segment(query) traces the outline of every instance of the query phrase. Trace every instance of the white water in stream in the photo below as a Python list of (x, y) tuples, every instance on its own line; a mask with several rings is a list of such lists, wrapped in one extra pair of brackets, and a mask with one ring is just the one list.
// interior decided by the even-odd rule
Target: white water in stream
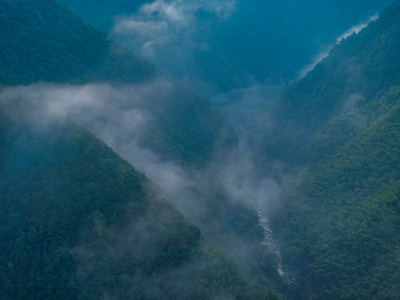
[(283, 264), (282, 266), (281, 254), (279, 250), (279, 248), (273, 236), (273, 234), (267, 217), (263, 212), (261, 208), (260, 206), (257, 210), (260, 225), (263, 227), (264, 231), (264, 239), (262, 243), (264, 245), (270, 250), (274, 252), (276, 255), (278, 259), (278, 272), (281, 277), (291, 282), (293, 280), (289, 278), (289, 277), (285, 271)]
[[(278, 86), (260, 86), (247, 89), (236, 90), (214, 97), (213, 102), (215, 106), (219, 108), (228, 119), (232, 120), (235, 125), (239, 143), (238, 142), (239, 152), (243, 155), (244, 159), (252, 164), (253, 149), (246, 139), (246, 127), (265, 109), (265, 105), (270, 101), (277, 97), (285, 84)], [(265, 204), (269, 199), (258, 199), (257, 211), (259, 222), (264, 231), (264, 238), (262, 243), (268, 250), (274, 252), (278, 259), (278, 272), (281, 277), (291, 284), (295, 279), (290, 277), (285, 267), (282, 263), (279, 247), (275, 239), (269, 222), (268, 215), (264, 209)], [(232, 171), (228, 168), (226, 178), (232, 175)], [(255, 184), (263, 184), (261, 182)]]
[[(269, 86), (257, 85), (248, 88), (233, 90), (226, 93), (214, 96), (211, 102), (229, 119), (235, 124), (237, 134), (239, 141), (239, 150), (248, 161), (251, 161), (252, 151), (251, 147), (246, 140), (246, 132), (245, 128), (260, 116), (266, 109), (268, 102), (276, 98), (287, 84), (284, 84), (276, 86)], [(264, 239), (262, 243), (269, 250), (275, 253), (278, 259), (278, 274), (289, 283), (295, 282), (295, 278), (290, 276), (282, 263), (281, 255), (278, 244), (274, 238), (267, 213), (263, 209), (263, 204), (261, 200), (257, 209), (259, 223), (264, 231)], [(353, 34), (357, 34), (370, 23), (378, 19), (379, 15), (373, 15), (367, 22), (359, 24), (351, 28), (337, 38), (337, 40), (332, 45), (328, 45), (327, 49), (318, 54), (314, 60), (308, 65), (303, 68), (299, 73), (299, 79), (303, 77), (327, 56), (334, 45), (339, 43)]]
[[(262, 208), (263, 207), (262, 203), (258, 203), (257, 213), (259, 219), (259, 223), (262, 227), (264, 231), (264, 238), (262, 244), (269, 250), (275, 253), (278, 259), (278, 272), (281, 277), (291, 283), (295, 280), (289, 277), (282, 263), (281, 254), (277, 243), (273, 235), (267, 215)], [(251, 148), (243, 137), (241, 130), (237, 130), (238, 135), (239, 139), (239, 148), (242, 153), (245, 157), (249, 157), (251, 152)]]

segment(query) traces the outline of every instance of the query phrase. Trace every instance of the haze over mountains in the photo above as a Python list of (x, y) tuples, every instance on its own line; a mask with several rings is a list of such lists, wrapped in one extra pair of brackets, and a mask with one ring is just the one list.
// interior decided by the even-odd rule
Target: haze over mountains
[(307, 0), (294, 2), (289, 0), (281, 1), (244, 1), (240, 0), (196, 1), (103, 1), (103, 5), (98, 5), (96, 1), (59, 0), (59, 2), (70, 7), (78, 14), (91, 23), (110, 33), (127, 47), (141, 54), (165, 72), (175, 78), (187, 80), (201, 92), (219, 92), (237, 88), (247, 87), (253, 84), (278, 84), (296, 79), (300, 70), (311, 62), (319, 53), (327, 50), (334, 40), (351, 27), (366, 21), (387, 5), (391, 1), (317, 1)]
[(395, 299), (400, 295), (398, 250), (399, 228), (398, 111), (400, 68), (400, 1), (232, 1), (146, 1), (0, 0), (0, 206), (0, 292), (4, 299)]

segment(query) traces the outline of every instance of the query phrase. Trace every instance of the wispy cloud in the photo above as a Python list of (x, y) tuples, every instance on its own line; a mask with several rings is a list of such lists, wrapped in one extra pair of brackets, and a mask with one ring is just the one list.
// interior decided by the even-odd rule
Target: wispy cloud
[(204, 32), (213, 24), (224, 21), (234, 13), (236, 8), (236, 0), (218, 0), (214, 1), (206, 0), (197, 1), (177, 0), (172, 1), (156, 0), (154, 2), (143, 5), (136, 14), (118, 19), (111, 33), (116, 36), (132, 49), (138, 52), (160, 68), (174, 76), (183, 77), (187, 74), (185, 65), (191, 64), (192, 56), (194, 51), (200, 51), (208, 49), (206, 37), (199, 32)]
[(339, 43), (343, 40), (354, 34), (358, 34), (361, 30), (367, 27), (370, 22), (376, 21), (379, 17), (378, 13), (373, 16), (371, 16), (367, 22), (364, 22), (352, 27), (336, 39), (337, 43)]
[(24, 112), (23, 118), (31, 122), (33, 127), (43, 123), (43, 127), (49, 127), (53, 121), (57, 122), (64, 119), (70, 119), (87, 128), (136, 168), (147, 176), (154, 184), (153, 188), (159, 196), (167, 200), (179, 210), (191, 221), (196, 223), (204, 211), (204, 201), (197, 194), (193, 193), (194, 179), (198, 174), (191, 174), (171, 159), (162, 158), (151, 149), (144, 146), (141, 142), (142, 135), (147, 133), (147, 129), (156, 119), (158, 110), (163, 110), (164, 101), (173, 87), (173, 83), (164, 79), (159, 79), (152, 82), (140, 85), (115, 87), (108, 84), (70, 85), (39, 84), (10, 88), (2, 91), (0, 95), (0, 101), (2, 105), (10, 104), (7, 113), (17, 115), (20, 111)]
[(171, 159), (166, 160), (141, 143), (141, 137), (157, 116), (157, 111), (163, 104), (163, 99), (173, 87), (173, 83), (164, 79), (158, 79), (153, 82), (140, 85), (115, 87), (108, 84), (70, 85), (38, 84), (5, 89), (0, 96), (0, 102), (5, 103), (15, 103), (15, 99), (21, 99), (21, 106), (30, 106), (28, 114), (34, 124), (49, 121), (56, 121), (69, 118), (86, 127), (145, 175), (153, 182), (160, 196), (168, 200), (190, 220), (199, 225), (206, 209), (205, 204), (209, 195), (204, 195), (197, 189), (201, 186), (206, 189), (222, 189), (232, 202), (255, 208), (260, 202), (265, 203), (271, 193), (271, 182), (267, 179), (260, 179), (256, 177), (249, 147), (242, 138), (238, 148), (233, 147), (228, 153), (218, 153), (220, 149), (215, 149), (215, 159), (209, 162), (209, 166), (201, 170), (185, 169)]
[(302, 68), (298, 74), (298, 79), (300, 79), (304, 77), (312, 70), (321, 62), (327, 57), (329, 56), (329, 54), (333, 47), (331, 46), (329, 46), (329, 47), (316, 55), (313, 59), (309, 64)]
[(329, 56), (330, 51), (334, 48), (334, 46), (338, 44), (349, 37), (354, 34), (357, 34), (362, 30), (368, 26), (371, 22), (375, 21), (379, 18), (379, 14), (374, 14), (376, 15), (372, 16), (366, 21), (352, 27), (339, 36), (336, 40), (336, 43), (333, 45), (328, 46), (328, 47), (317, 54), (310, 63), (303, 68), (302, 68), (298, 74), (298, 79), (300, 79), (306, 76), (308, 72), (309, 72), (315, 68), (322, 60)]
[[(115, 151), (148, 177), (152, 182), (152, 190), (157, 196), (166, 200), (182, 213), (186, 219), (200, 228), (204, 242), (219, 245), (238, 260), (244, 260), (243, 265), (254, 264), (253, 258), (241, 241), (227, 231), (222, 220), (222, 208), (224, 202), (252, 209), (259, 207), (268, 208), (268, 203), (279, 196), (279, 185), (272, 179), (258, 177), (251, 159), (252, 154), (243, 140), (241, 147), (231, 149), (222, 153), (217, 153), (207, 167), (200, 169), (185, 169), (172, 160), (161, 159), (152, 149), (143, 146), (140, 142), (140, 138), (157, 115), (155, 111), (163, 105), (163, 98), (173, 87), (173, 83), (163, 78), (142, 85), (114, 87), (108, 84), (70, 85), (38, 84), (5, 89), (0, 94), (0, 104), (9, 106), (8, 113), (13, 114), (20, 108), (26, 113), (23, 118), (29, 117), (33, 124), (43, 123), (47, 130), (51, 130), (51, 122), (57, 122), (64, 119), (71, 119), (87, 128), (104, 141)], [(143, 234), (147, 234), (142, 223), (135, 223), (133, 228), (128, 228), (119, 236), (112, 231), (111, 235), (118, 241), (105, 241), (104, 247), (111, 257), (120, 257), (119, 250), (134, 251), (138, 250), (132, 240)], [(73, 250), (82, 268), (92, 267), (84, 263), (91, 261), (94, 252), (87, 248), (87, 244), (83, 244)], [(143, 216), (144, 226), (149, 219), (155, 216)], [(226, 195), (224, 199), (218, 199), (218, 194)], [(98, 228), (107, 234), (107, 228)], [(11, 109), (13, 105), (17, 105), (16, 109)]]

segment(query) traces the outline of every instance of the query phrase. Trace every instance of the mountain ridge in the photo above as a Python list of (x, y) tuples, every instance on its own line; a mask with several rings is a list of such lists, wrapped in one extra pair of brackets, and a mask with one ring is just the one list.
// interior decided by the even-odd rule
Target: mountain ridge
[[(396, 1), (381, 14), (380, 18), (356, 35), (351, 36), (336, 47), (331, 54), (303, 79), (289, 88), (283, 98), (285, 108), (292, 111), (282, 123), (289, 122), (286, 128), (286, 139), (294, 144), (283, 156), (289, 164), (295, 162), (305, 167), (304, 172), (283, 191), (281, 207), (273, 215), (273, 227), (282, 244), (282, 257), (298, 274), (299, 285), (303, 286), (303, 293), (299, 298), (307, 297), (329, 299), (359, 299), (373, 297), (380, 299), (396, 299), (399, 293), (398, 280), (398, 261), (394, 258), (398, 252), (399, 197), (397, 192), (400, 173), (398, 166), (399, 114), (399, 47), (398, 38), (400, 30), (399, 16), (400, 12), (400, 1)], [(283, 143), (277, 146), (287, 150), (287, 144)]]

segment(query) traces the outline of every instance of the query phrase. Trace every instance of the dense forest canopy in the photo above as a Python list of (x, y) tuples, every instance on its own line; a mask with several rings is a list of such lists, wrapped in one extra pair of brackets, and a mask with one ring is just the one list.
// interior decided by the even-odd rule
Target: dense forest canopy
[(358, 34), (347, 38), (331, 51), (330, 55), (303, 79), (294, 84), (286, 90), (276, 112), (281, 115), (285, 110), (285, 116), (276, 124), (285, 130), (270, 149), (277, 149), (276, 155), (289, 162), (308, 166), (304, 174), (283, 193), (280, 212), (274, 215), (274, 227), (282, 241), (287, 262), (300, 272), (303, 283), (317, 298), (332, 299), (358, 299), (370, 297), (380, 299), (396, 299), (399, 294), (398, 280), (399, 276), (398, 260), (394, 259), (398, 252), (399, 201), (398, 194), (399, 131), (398, 124), (400, 66), (399, 61), (400, 2), (396, 1), (380, 14), (380, 18)]
[(5, 299), (397, 299), (400, 293), (399, 236), (400, 130), (400, 1), (331, 1), (153, 0), (56, 0), (0, 0), (0, 261), (0, 294)]
[(134, 55), (107, 38), (105, 34), (88, 25), (71, 12), (59, 6), (53, 1), (17, 1), (0, 1), (0, 32), (1, 36), (0, 45), (2, 59), (0, 63), (0, 83), (9, 85), (34, 83), (38, 81), (69, 82), (80, 83), (90, 81), (100, 81), (109, 80), (131, 82), (138, 82), (152, 77), (155, 72), (154, 67), (140, 57)]
[[(303, 155), (313, 155), (316, 159), (328, 151), (334, 152), (339, 145), (317, 145), (314, 141), (327, 132), (331, 132), (338, 127), (337, 123), (332, 124), (331, 130), (325, 127), (347, 113), (354, 111), (388, 89), (400, 80), (399, 74), (400, 60), (397, 54), (400, 50), (399, 37), (400, 33), (399, 10), (396, 2), (382, 12), (379, 19), (373, 22), (363, 31), (344, 40), (331, 51), (329, 56), (304, 78), (286, 89), (282, 98), (277, 106), (276, 117), (276, 125), (284, 129), (280, 136), (276, 136), (266, 142), (271, 144), (270, 148), (280, 148), (278, 156), (286, 155), (285, 159), (295, 161), (296, 157)], [(334, 142), (336, 137), (330, 137), (329, 141)], [(348, 133), (352, 132), (352, 128), (348, 128)]]
[[(221, 250), (219, 245), (208, 242), (208, 235), (201, 235), (199, 228), (193, 225), (168, 203), (158, 189), (157, 182), (152, 182), (81, 125), (101, 124), (104, 128), (125, 112), (149, 111), (152, 122), (146, 125), (141, 132), (140, 144), (159, 155), (161, 160), (176, 160), (177, 164), (188, 168), (201, 166), (211, 159), (213, 148), (222, 133), (224, 147), (231, 147), (236, 141), (232, 131), (219, 113), (184, 85), (165, 78), (149, 63), (128, 51), (99, 31), (81, 20), (69, 10), (60, 6), (54, 1), (5, 1), (0, 1), (1, 13), (2, 43), (0, 109), (0, 172), (3, 178), (0, 186), (1, 224), (0, 232), (2, 246), (0, 257), (1, 293), (5, 299), (98, 299), (110, 297), (121, 299), (159, 299), (229, 297), (248, 299), (279, 299), (270, 282), (265, 287), (259, 284), (267, 275), (261, 273), (262, 280), (244, 273), (234, 258)], [(227, 235), (220, 216), (221, 205), (211, 192), (199, 192), (199, 197), (216, 209), (208, 222), (214, 225), (214, 234)], [(257, 251), (266, 261), (257, 263), (267, 270), (269, 278), (279, 279), (274, 268), (275, 258), (268, 250), (258, 247)], [(238, 221), (249, 216), (250, 220), (240, 227), (245, 232), (253, 227), (258, 228), (256, 216), (252, 212), (232, 211), (232, 218), (236, 217)], [(136, 134), (133, 121), (134, 114), (127, 114), (126, 124), (134, 127), (115, 133), (123, 139)], [(248, 241), (255, 246), (260, 244), (257, 235)]]

